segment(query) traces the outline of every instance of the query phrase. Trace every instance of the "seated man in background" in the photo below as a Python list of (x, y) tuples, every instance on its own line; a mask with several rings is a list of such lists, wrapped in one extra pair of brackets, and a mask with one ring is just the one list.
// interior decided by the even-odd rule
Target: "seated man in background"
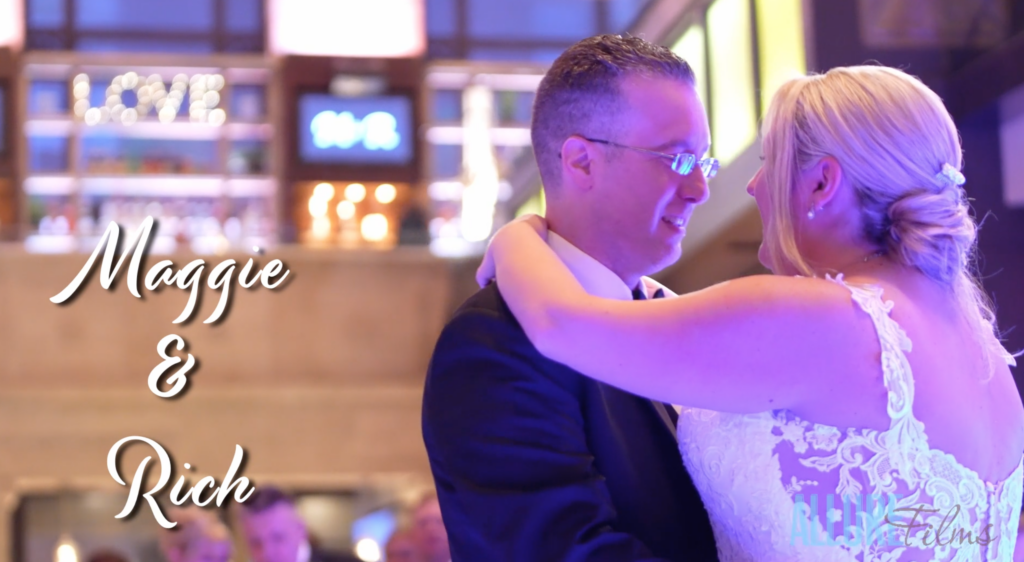
[(311, 548), (306, 525), (298, 513), (291, 498), (280, 490), (272, 487), (261, 487), (240, 508), (240, 517), (241, 527), (253, 562), (358, 562), (357, 558)]
[(419, 555), (419, 550), (413, 532), (409, 529), (403, 529), (398, 530), (393, 533), (387, 542), (385, 548), (385, 562), (423, 562), (423, 560)]
[(436, 493), (430, 493), (420, 500), (413, 512), (413, 533), (423, 562), (451, 562), (451, 557), (447, 534), (442, 517), (439, 501)]
[(92, 553), (85, 559), (88, 562), (128, 562), (128, 558), (121, 553), (111, 550), (100, 550), (100, 551)]
[(170, 515), (177, 524), (176, 529), (162, 529), (159, 539), (160, 550), (167, 562), (230, 562), (232, 555), (233, 547), (230, 534), (227, 528), (213, 513), (196, 506), (176, 510)]

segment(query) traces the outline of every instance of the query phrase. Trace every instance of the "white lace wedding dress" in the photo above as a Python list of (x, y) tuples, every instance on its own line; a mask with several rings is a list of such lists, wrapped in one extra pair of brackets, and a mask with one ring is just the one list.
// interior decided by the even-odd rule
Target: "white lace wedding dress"
[(832, 280), (847, 287), (860, 307), (873, 319), (880, 340), (890, 422), (889, 430), (844, 429), (801, 421), (785, 410), (743, 415), (682, 408), (678, 426), (681, 453), (710, 516), (722, 562), (858, 561), (862, 562), (1011, 561), (1021, 507), (1024, 460), (1003, 482), (989, 483), (949, 454), (929, 447), (924, 424), (913, 416), (914, 382), (906, 356), (912, 345), (904, 332), (889, 315), (893, 302), (882, 301), (882, 289), (845, 284), (841, 276)]

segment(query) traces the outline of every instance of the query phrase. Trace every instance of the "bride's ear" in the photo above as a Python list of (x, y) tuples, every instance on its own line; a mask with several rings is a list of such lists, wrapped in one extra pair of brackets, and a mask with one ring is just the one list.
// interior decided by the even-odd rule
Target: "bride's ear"
[(805, 173), (804, 180), (805, 189), (810, 192), (805, 194), (809, 205), (809, 210), (813, 209), (816, 213), (828, 206), (835, 199), (843, 184), (843, 171), (838, 161), (833, 156), (826, 156), (821, 159)]
[(562, 145), (561, 155), (563, 188), (589, 190), (593, 183), (592, 169), (593, 161), (593, 146), (583, 139), (577, 136), (569, 136)]

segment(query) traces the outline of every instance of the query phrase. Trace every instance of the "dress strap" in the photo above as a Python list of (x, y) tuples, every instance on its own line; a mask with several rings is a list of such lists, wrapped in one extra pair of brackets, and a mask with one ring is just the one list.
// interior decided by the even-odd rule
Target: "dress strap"
[(875, 285), (865, 286), (847, 283), (840, 272), (835, 278), (827, 274), (826, 279), (846, 288), (851, 292), (852, 298), (859, 306), (871, 318), (879, 338), (885, 386), (888, 392), (887, 410), (893, 427), (903, 418), (911, 417), (914, 397), (914, 381), (906, 353), (912, 350), (912, 344), (905, 332), (890, 316), (894, 303), (883, 299), (883, 289)]
[(1008, 365), (1015, 367), (1017, 366), (1016, 357), (1003, 347), (1001, 345), (1002, 349), (1002, 354)]
[[(1002, 343), (997, 341), (998, 350), (1001, 356), (1006, 362), (1006, 364), (1013, 367), (1017, 366), (1016, 356), (1008, 351)], [(988, 329), (988, 333), (995, 333), (993, 326), (990, 322), (985, 322), (986, 326)]]

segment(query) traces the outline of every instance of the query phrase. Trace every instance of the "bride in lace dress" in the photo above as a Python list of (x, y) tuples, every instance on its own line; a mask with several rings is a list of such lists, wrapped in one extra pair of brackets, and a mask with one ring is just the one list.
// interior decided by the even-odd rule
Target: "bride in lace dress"
[(675, 298), (626, 303), (589, 296), (545, 244), (545, 221), (535, 217), (509, 224), (496, 235), (477, 278), (497, 278), (501, 292), (532, 342), (543, 354), (597, 379), (648, 398), (682, 405), (678, 428), (682, 455), (710, 514), (722, 562), (1012, 560), (1023, 490), (1024, 410), (1008, 366), (1016, 364), (997, 339), (992, 312), (971, 271), (977, 229), (966, 204), (960, 142), (954, 124), (937, 95), (913, 77), (885, 67), (848, 67), (790, 81), (775, 96), (763, 125), (764, 164), (746, 188), (756, 201), (765, 229), (759, 259), (776, 275), (745, 277)]

